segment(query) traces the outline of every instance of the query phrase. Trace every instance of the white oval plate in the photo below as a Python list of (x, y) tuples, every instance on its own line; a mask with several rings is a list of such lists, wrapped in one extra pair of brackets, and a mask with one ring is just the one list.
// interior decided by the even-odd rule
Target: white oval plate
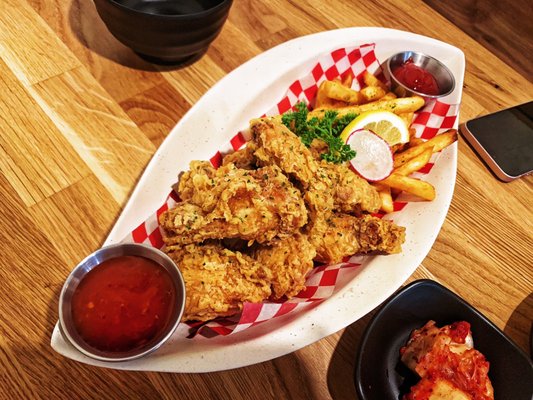
[[(272, 107), (285, 93), (290, 84), (309, 72), (321, 54), (340, 48), (376, 42), (375, 53), (381, 63), (394, 53), (405, 50), (419, 51), (437, 58), (449, 67), (456, 79), (456, 89), (443, 102), (460, 104), (465, 62), (464, 55), (459, 49), (437, 40), (406, 32), (381, 28), (347, 28), (315, 34), (288, 41), (259, 55), (230, 73), (210, 89), (190, 110), (173, 129), (151, 160), (126, 206), (107, 239), (105, 245), (119, 242), (150, 215), (164, 202), (179, 172), (188, 169), (188, 162), (195, 159), (207, 160), (253, 118), (261, 115)], [(265, 323), (235, 334), (208, 339), (199, 335), (192, 339), (186, 339), (177, 334), (159, 350), (146, 358), (124, 363), (103, 363), (84, 356), (63, 340), (57, 326), (54, 330), (51, 342), (53, 348), (62, 355), (89, 364), (118, 369), (175, 372), (204, 372), (231, 369), (265, 361), (290, 353), (340, 330), (362, 317), (380, 304), (399, 288), (418, 267), (433, 245), (447, 213), (452, 198), (456, 174), (457, 148), (456, 143), (443, 152), (429, 174), (424, 179), (436, 186), (437, 196), (433, 202), (412, 202), (394, 216), (395, 223), (406, 227), (407, 240), (401, 254), (373, 257), (351, 282), (334, 295), (311, 310), (297, 315), (285, 315), (282, 327), (273, 330)]]

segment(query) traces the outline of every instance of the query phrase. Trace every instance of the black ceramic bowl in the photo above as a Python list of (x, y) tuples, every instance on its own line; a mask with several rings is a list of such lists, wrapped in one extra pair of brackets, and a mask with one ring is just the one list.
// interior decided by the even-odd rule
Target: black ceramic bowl
[(443, 286), (431, 280), (419, 280), (408, 285), (391, 297), (374, 316), (365, 331), (357, 357), (354, 377), (356, 389), (361, 400), (399, 400), (416, 381), (415, 375), (401, 363), (399, 350), (407, 341), (412, 330), (422, 327), (429, 320), (434, 320), (440, 326), (463, 320), (470, 323), (475, 347), (486, 357), (490, 364), (489, 377), (492, 383), (496, 399), (531, 400), (533, 393), (533, 364), (526, 354), (489, 320), (458, 296)]
[(232, 0), (94, 0), (98, 13), (111, 33), (120, 41), (146, 59), (158, 63), (184, 63), (200, 57), (208, 48), (211, 43), (219, 34), (225, 22), (232, 4)]

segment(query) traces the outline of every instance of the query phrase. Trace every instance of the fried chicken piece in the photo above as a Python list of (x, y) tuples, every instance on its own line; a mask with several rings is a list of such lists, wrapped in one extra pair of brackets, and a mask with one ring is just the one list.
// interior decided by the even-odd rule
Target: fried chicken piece
[(256, 148), (255, 144), (251, 141), (247, 143), (246, 147), (232, 153), (226, 154), (223, 159), (222, 165), (226, 165), (232, 163), (238, 168), (243, 169), (251, 170), (256, 168), (257, 160), (254, 155)]
[(317, 174), (317, 179), (322, 180), (326, 179), (327, 184), (334, 202), (334, 210), (351, 214), (360, 215), (363, 211), (371, 213), (376, 212), (381, 208), (381, 201), (377, 190), (365, 180), (352, 171), (344, 164), (333, 164), (323, 160), (319, 166), (319, 170)]
[(257, 148), (254, 153), (255, 156), (261, 165), (276, 165), (287, 175), (295, 179), (306, 189), (310, 182), (314, 177), (318, 166), (310, 151), (294, 133), (281, 123), (270, 119), (256, 119), (251, 122), (251, 129), (253, 140)]
[[(315, 139), (312, 143), (311, 149), (307, 148), (296, 135), (282, 124), (274, 120), (260, 119), (252, 121), (251, 129), (256, 149), (254, 154), (261, 165), (277, 165), (286, 174), (296, 179), (304, 189), (313, 193), (307, 197), (309, 207), (322, 210), (331, 209), (359, 215), (362, 211), (375, 212), (379, 210), (381, 204), (377, 191), (365, 180), (359, 177), (344, 164), (334, 164), (324, 160), (318, 161), (324, 146), (328, 147), (323, 141)], [(334, 204), (331, 208), (329, 198), (333, 199)], [(318, 200), (316, 196), (321, 196), (322, 200)], [(320, 207), (318, 203), (323, 203)]]
[[(202, 193), (211, 190), (216, 190), (214, 183), (214, 179), (217, 175), (216, 170), (209, 161), (192, 161), (189, 165), (189, 170), (182, 174), (177, 185), (175, 185), (175, 190), (182, 201), (192, 200), (193, 203), (197, 204), (200, 202), (201, 198), (194, 199), (195, 193)], [(204, 204), (208, 209), (214, 207), (214, 204), (210, 203), (211, 204)]]
[(333, 183), (327, 174), (319, 168), (317, 172), (318, 180), (316, 177), (312, 179), (307, 189), (302, 193), (309, 213), (309, 218), (311, 222), (329, 215), (334, 211), (334, 198), (332, 185)]
[(307, 211), (300, 192), (291, 183), (278, 167), (270, 166), (251, 171), (236, 168), (232, 163), (213, 171), (201, 164), (193, 164), (189, 174), (183, 175), (187, 182), (179, 186), (180, 196), (188, 200), (177, 203), (175, 207), (161, 214), (159, 220), (164, 232), (163, 238), (166, 244), (180, 244), (199, 243), (208, 239), (238, 238), (248, 241), (256, 241), (260, 243), (267, 243), (277, 236), (281, 238), (290, 236), (307, 222)]
[(332, 164), (323, 160), (319, 165), (315, 179), (313, 179), (304, 195), (304, 199), (308, 208), (310, 221), (306, 227), (311, 242), (316, 248), (316, 261), (327, 263), (334, 263), (341, 262), (344, 257), (359, 253), (366, 253), (374, 251), (386, 253), (401, 253), (401, 246), (405, 239), (405, 230), (389, 221), (378, 219), (362, 212), (377, 212), (382, 204), (375, 188), (344, 165)]
[(309, 240), (316, 248), (317, 254), (314, 260), (326, 263), (334, 263), (341, 262), (344, 257), (359, 253), (380, 252), (390, 254), (401, 252), (401, 246), (405, 239), (405, 228), (396, 225), (391, 221), (381, 219), (368, 215), (357, 217), (340, 213), (334, 213), (327, 219), (320, 219), (314, 222), (309, 231)]
[(329, 149), (329, 147), (327, 143), (321, 139), (315, 138), (311, 143), (309, 149), (314, 159), (315, 158), (318, 162), (322, 159), (322, 155), (327, 153)]
[(218, 317), (233, 315), (241, 310), (245, 302), (259, 303), (269, 298), (280, 299), (284, 297), (291, 298), (305, 288), (305, 275), (313, 268), (314, 248), (307, 239), (306, 235), (298, 234), (283, 240), (277, 239), (270, 245), (258, 246), (251, 255), (229, 250), (218, 243), (199, 244), (191, 244), (183, 246), (167, 246), (165, 251), (175, 261), (183, 275), (186, 288), (186, 303), (182, 321), (198, 320), (205, 321)]
[(327, 185), (334, 199), (334, 209), (342, 212), (359, 215), (364, 211), (371, 213), (378, 211), (381, 205), (378, 193), (368, 182), (349, 169), (346, 164), (334, 164), (321, 159), (321, 155), (328, 151), (328, 146), (322, 139), (314, 139), (309, 148), (313, 156), (319, 163), (318, 171), (315, 176), (318, 180), (324, 181)]
[(241, 311), (244, 302), (251, 302), (258, 303), (268, 298), (271, 293), (270, 281), (272, 277), (270, 271), (250, 257), (239, 252), (233, 252), (217, 244), (197, 245), (193, 244), (184, 246), (169, 246), (166, 250), (168, 254), (177, 264), (182, 272), (186, 288), (186, 300), (185, 309), (182, 320), (187, 321), (193, 320), (206, 321), (221, 316), (229, 316)]
[(314, 247), (309, 241), (306, 235), (297, 233), (293, 236), (282, 240), (277, 239), (269, 246), (261, 246), (254, 251), (253, 258), (266, 269), (268, 269), (271, 279), (272, 294), (274, 299), (280, 299), (284, 297), (291, 298), (305, 288), (305, 276), (313, 267), (313, 262), (316, 252)]

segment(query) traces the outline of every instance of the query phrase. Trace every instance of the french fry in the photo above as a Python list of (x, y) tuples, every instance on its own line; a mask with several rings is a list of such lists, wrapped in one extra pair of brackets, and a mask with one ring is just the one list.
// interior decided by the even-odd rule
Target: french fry
[(353, 81), (353, 75), (350, 73), (348, 73), (342, 80), (342, 84), (345, 86), (349, 88), (351, 88)]
[(384, 190), (390, 186), (388, 186), (382, 183), (378, 182), (372, 182), (371, 185), (372, 186), (378, 191), (380, 191)]
[(328, 109), (344, 107), (348, 105), (348, 103), (336, 100), (329, 97), (326, 89), (327, 84), (323, 81), (319, 87), (317, 91), (315, 102), (315, 107), (325, 108)]
[(394, 211), (394, 207), (390, 187), (385, 186), (383, 189), (378, 191), (379, 196), (381, 200), (381, 210), (386, 213), (390, 213)]
[(409, 128), (411, 125), (413, 119), (414, 113), (415, 112), (406, 112), (408, 113), (404, 113), (398, 114), (404, 121), (406, 125)]
[(327, 97), (337, 100), (343, 101), (352, 104), (360, 104), (364, 99), (361, 93), (342, 85), (340, 82), (332, 81), (324, 81), (321, 85)]
[(436, 197), (435, 189), (430, 183), (414, 178), (401, 175), (393, 172), (393, 173), (379, 183), (384, 183), (392, 188), (399, 189), (406, 192), (410, 193), (421, 198), (425, 200), (432, 201)]
[(386, 93), (388, 90), (387, 86), (374, 75), (367, 71), (366, 70), (363, 74), (363, 81), (366, 86), (381, 87)]
[(327, 109), (335, 109), (345, 107), (348, 105), (346, 102), (335, 100), (327, 97), (322, 100), (322, 108)]
[[(380, 192), (389, 191), (391, 196), (391, 200), (392, 202), (392, 198), (397, 196), (400, 194), (401, 190), (395, 189), (390, 187), (383, 183), (379, 182), (372, 182), (371, 185), (372, 186), (377, 190), (378, 194), (380, 194)], [(381, 194), (380, 197), (381, 199)]]
[(397, 98), (397, 95), (395, 93), (391, 92), (387, 92), (382, 98), (382, 100), (391, 100)]
[(442, 150), (450, 145), (456, 141), (458, 137), (456, 129), (451, 129), (435, 136), (426, 142), (433, 146), (433, 152), (438, 152)]
[[(350, 113), (361, 114), (362, 112), (374, 110), (386, 110), (391, 111), (397, 114), (412, 112), (416, 111), (424, 105), (424, 99), (419, 96), (411, 96), (413, 97), (390, 99), (392, 100), (380, 100), (364, 104), (344, 107), (337, 109), (338, 115), (339, 117)], [(322, 108), (317, 108), (308, 114), (308, 118), (317, 117), (322, 118), (324, 115), (326, 110)]]
[(328, 98), (324, 90), (324, 80), (320, 85), (317, 91), (317, 93), (315, 101), (315, 107), (323, 107), (327, 106), (328, 100)]
[(421, 144), (413, 147), (411, 147), (404, 151), (395, 154), (394, 157), (393, 167), (396, 169), (404, 164), (411, 159), (417, 156), (423, 152), (427, 149), (432, 149), (432, 145), (426, 146), (427, 141)]
[(411, 137), (411, 138), (408, 144), (408, 147), (413, 147), (424, 143), (426, 142), (422, 139), (417, 137)]
[(394, 158), (394, 168), (397, 168), (405, 163), (409, 160), (418, 155), (424, 151), (429, 148), (434, 152), (440, 151), (451, 144), (457, 140), (457, 130), (452, 129), (437, 135), (425, 142), (416, 146), (408, 148), (408, 149), (400, 153), (397, 153)]
[(367, 103), (381, 99), (386, 93), (386, 91), (380, 87), (378, 86), (368, 86), (360, 90), (360, 92), (363, 97), (364, 101), (362, 102)]
[(339, 101), (328, 97), (324, 95), (325, 96), (317, 96), (315, 101), (317, 106), (320, 105), (321, 108), (326, 109), (334, 109), (338, 108), (345, 107), (348, 105), (346, 102)]
[(400, 175), (407, 176), (414, 172), (418, 171), (428, 163), (430, 159), (433, 152), (431, 148), (428, 148), (421, 153), (413, 158), (409, 160), (401, 166), (392, 172)]

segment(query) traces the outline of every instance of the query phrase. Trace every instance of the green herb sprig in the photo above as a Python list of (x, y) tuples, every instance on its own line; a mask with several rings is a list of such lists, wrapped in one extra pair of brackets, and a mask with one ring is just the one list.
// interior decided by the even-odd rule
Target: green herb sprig
[(333, 110), (328, 110), (321, 119), (315, 117), (308, 119), (308, 109), (305, 102), (299, 102), (295, 107), (294, 111), (290, 111), (282, 115), (282, 123), (299, 136), (303, 143), (308, 147), (315, 138), (323, 140), (328, 146), (328, 152), (321, 155), (323, 159), (333, 163), (342, 163), (350, 160), (354, 158), (356, 154), (352, 149), (341, 140), (339, 136), (344, 129), (357, 115), (352, 112), (341, 117), (337, 118), (338, 113)]

